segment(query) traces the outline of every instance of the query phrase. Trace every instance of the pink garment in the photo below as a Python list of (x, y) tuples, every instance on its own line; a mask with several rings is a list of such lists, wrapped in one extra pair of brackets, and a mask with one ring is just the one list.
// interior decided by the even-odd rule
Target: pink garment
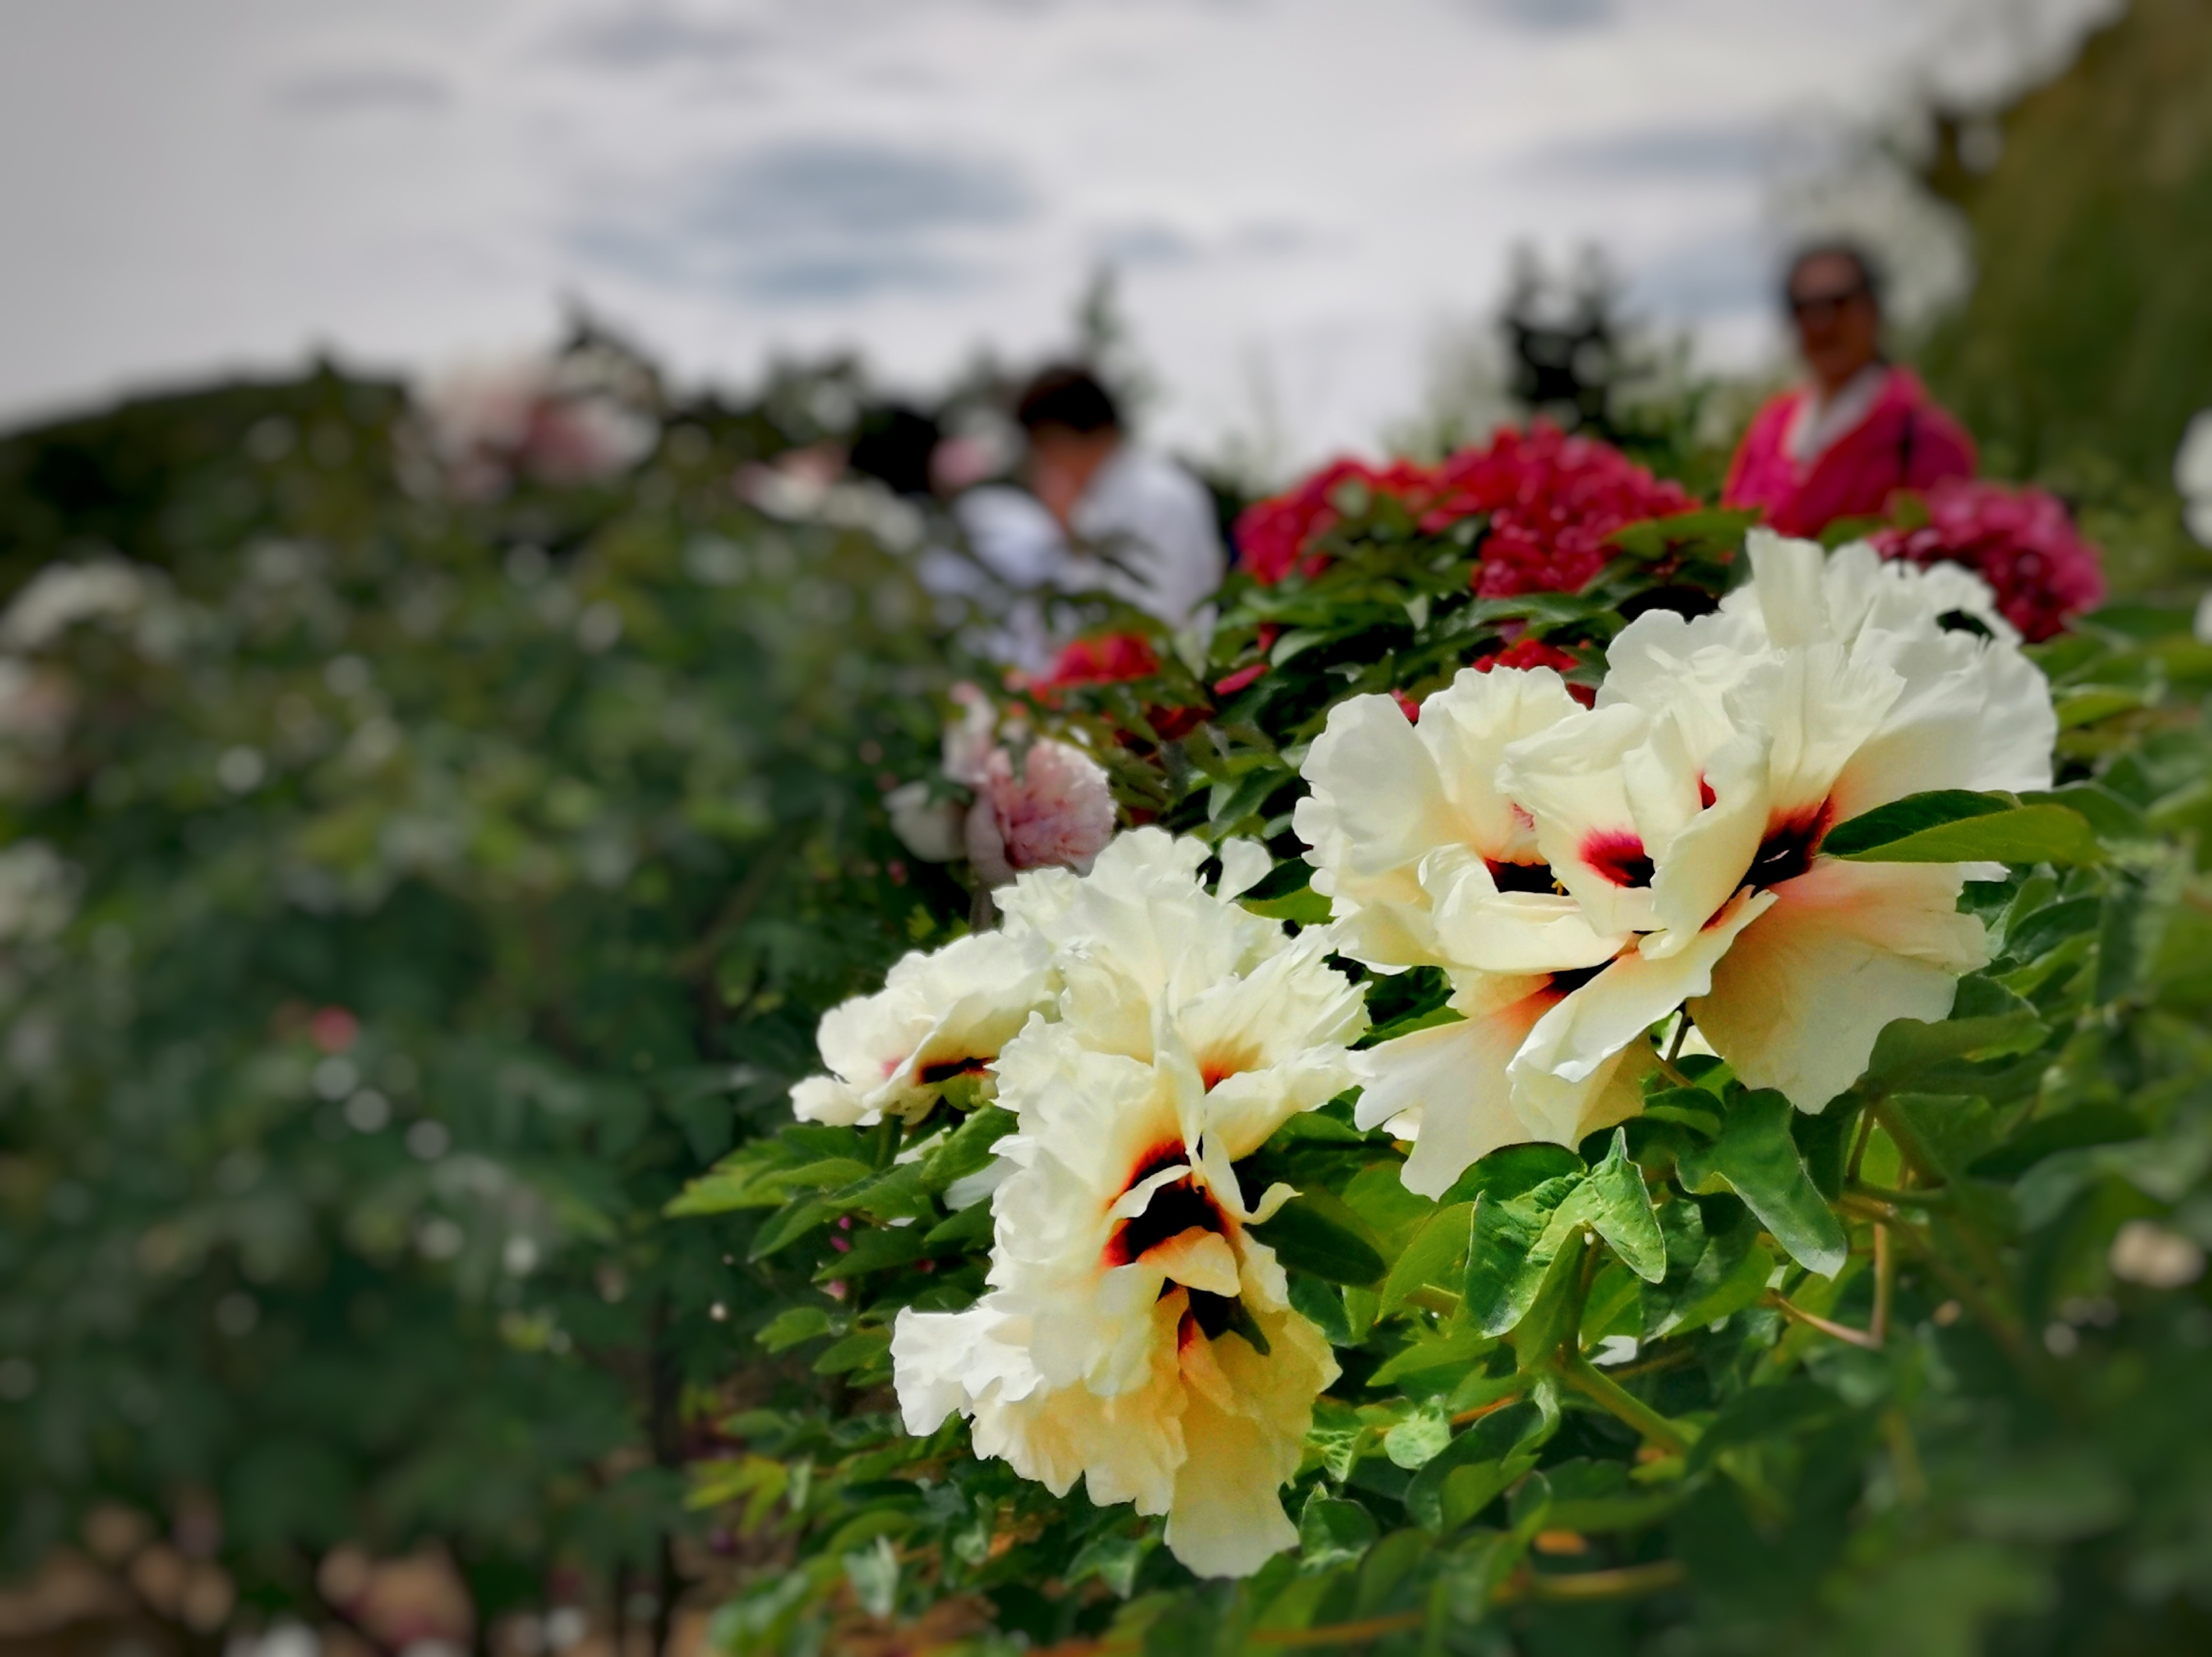
[(1788, 434), (1807, 392), (1801, 387), (1770, 399), (1754, 417), (1732, 462), (1722, 499), (1725, 506), (1759, 508), (1776, 529), (1788, 535), (1814, 536), (1838, 518), (1883, 515), (1892, 494), (1900, 488), (1923, 490), (1945, 479), (1972, 478), (1976, 466), (1976, 449), (1967, 432), (1931, 400), (1919, 379), (1908, 369), (1893, 367), (1867, 416), (1804, 466), (1787, 454)]

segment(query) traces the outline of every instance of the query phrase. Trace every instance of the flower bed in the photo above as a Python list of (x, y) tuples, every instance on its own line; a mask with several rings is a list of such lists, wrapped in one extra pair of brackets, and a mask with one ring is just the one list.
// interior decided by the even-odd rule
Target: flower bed
[[(975, 929), (918, 951), (822, 1026), (823, 1075), (794, 1091), (797, 1125), (740, 1150), (676, 1204), (715, 1221), (787, 1298), (760, 1337), (843, 1387), (810, 1403), (805, 1386), (727, 1426), (746, 1453), (697, 1468), (699, 1496), (793, 1550), (716, 1624), (731, 1649), (1167, 1651), (1577, 1648), (1769, 1648), (1815, 1636), (1847, 1649), (1911, 1649), (1925, 1605), (1963, 1626), (2057, 1598), (2112, 1627), (2174, 1602), (2134, 1569), (2189, 1476), (2123, 1447), (2187, 1431), (2189, 1389), (2212, 1383), (2196, 1181), (2167, 1160), (2203, 1129), (2205, 922), (2187, 825), (2212, 821), (2197, 711), (2212, 662), (2174, 616), (2021, 642), (2089, 600), (2040, 513), (1976, 509), (1977, 541), (1913, 539), (1965, 509), (1932, 499), (1922, 528), (1829, 552), (1708, 511), (1597, 445), (1539, 430), (1429, 468), (1334, 466), (1243, 519), (1243, 557), (1204, 651), (1123, 618), (1124, 646), (1009, 699), (1007, 716), (1109, 778), (1122, 831), (1100, 850), (979, 876)], [(2154, 1349), (2172, 1372), (2152, 1394), (2128, 1367)]]

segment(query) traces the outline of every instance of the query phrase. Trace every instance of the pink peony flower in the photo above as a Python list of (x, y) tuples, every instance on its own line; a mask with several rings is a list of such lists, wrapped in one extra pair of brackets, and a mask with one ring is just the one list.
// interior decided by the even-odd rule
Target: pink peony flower
[(894, 807), (894, 825), (911, 851), (929, 861), (945, 861), (964, 851), (985, 884), (996, 887), (1025, 869), (1054, 866), (1085, 871), (1115, 832), (1115, 811), (1106, 772), (1088, 754), (1066, 743), (1047, 739), (1030, 743), (1018, 762), (1000, 736), (998, 711), (980, 687), (963, 683), (952, 690), (963, 716), (945, 732), (942, 764), (947, 778), (973, 791), (975, 799), (958, 818), (951, 844), (939, 844), (941, 832), (921, 813), (940, 808), (923, 805), (918, 795), (904, 815)]
[(1045, 867), (1064, 867), (1087, 873), (1092, 860), (1114, 836), (1115, 810), (1106, 773), (1091, 758), (1069, 745), (1047, 739), (1030, 744), (1018, 771), (1009, 750), (999, 746), (989, 755), (985, 779), (966, 820), (966, 850), (980, 877), (990, 886), (1003, 884), (1022, 871)]
[(1922, 568), (1939, 561), (1958, 564), (1980, 576), (1993, 591), (2000, 612), (2031, 643), (2047, 639), (2102, 600), (2106, 592), (2100, 549), (2081, 537), (2061, 501), (2045, 491), (2032, 488), (2012, 489), (1986, 481), (1952, 480), (1935, 484), (1924, 496), (1929, 521), (1917, 527), (1893, 527), (1875, 532), (1870, 540), (1883, 557), (1905, 560)]
[(425, 383), (416, 394), (410, 460), (418, 481), (466, 501), (497, 500), (524, 478), (558, 488), (601, 481), (623, 472), (646, 457), (659, 440), (659, 420), (649, 411), (653, 395), (650, 374), (639, 364), (605, 347), (586, 347), (553, 356), (532, 354), (459, 364)]

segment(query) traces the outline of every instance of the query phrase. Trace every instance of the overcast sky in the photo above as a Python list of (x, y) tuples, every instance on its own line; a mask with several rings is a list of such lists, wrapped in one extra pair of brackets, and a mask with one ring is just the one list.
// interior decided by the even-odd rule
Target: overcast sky
[(2058, 49), (2102, 0), (0, 0), (0, 423), (233, 370), (284, 370), (317, 346), (366, 368), (406, 370), (551, 337), (569, 295), (656, 351), (680, 382), (750, 383), (771, 350), (857, 344), (886, 377), (921, 388), (985, 344), (1018, 357), (1065, 339), (1073, 297), (1100, 259), (1116, 261), (1139, 344), (1161, 378), (1160, 434), (1202, 448), (1274, 420), (1291, 460), (1359, 444), (1417, 405), (1437, 332), (1492, 304), (1516, 241), (1562, 255), (1590, 239), (1605, 245), (1640, 312), (1737, 364), (1776, 349), (1765, 305), (1775, 244), (1790, 206), (1777, 192), (1819, 141), (1903, 106), (1930, 79), (1971, 88)]

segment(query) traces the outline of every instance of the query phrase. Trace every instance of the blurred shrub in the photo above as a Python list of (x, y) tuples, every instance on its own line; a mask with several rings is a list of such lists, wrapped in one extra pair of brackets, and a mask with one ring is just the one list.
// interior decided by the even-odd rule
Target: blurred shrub
[(1927, 175), (1931, 186), (1965, 211), (1973, 238), (1977, 284), (1963, 311), (1937, 331), (1924, 356), (1930, 382), (1984, 442), (1986, 463), (2001, 475), (2050, 477), (2087, 497), (2111, 496), (2121, 482), (2163, 492), (2185, 425), (2212, 397), (2212, 13), (2197, 0), (2136, 0), (2061, 76), (2001, 111), (1957, 114), (1940, 124), (1942, 142)]
[(936, 614), (907, 566), (923, 524), (887, 496), (865, 496), (860, 527), (769, 523), (730, 490), (736, 466), (819, 433), (778, 408), (851, 409), (787, 375), (762, 408), (692, 410), (634, 475), (560, 490), (528, 483), (465, 506), (399, 490), (392, 466), (401, 393), (324, 370), (300, 381), (148, 402), (0, 443), (0, 1571), (82, 1538), (94, 1503), (228, 1573), (251, 1605), (314, 1606), (316, 1561), (347, 1540), (389, 1556), (428, 1539), (457, 1561), (484, 1617), (538, 1594), (556, 1564), (602, 1601), (624, 1571), (668, 1603), (682, 1459), (712, 1441), (704, 1395), (747, 1361), (724, 1319), (745, 1293), (702, 1228), (656, 1227), (659, 1208), (810, 1064), (814, 1017), (967, 900), (936, 871), (906, 872), (876, 803), (882, 776), (914, 773), (938, 738)]

